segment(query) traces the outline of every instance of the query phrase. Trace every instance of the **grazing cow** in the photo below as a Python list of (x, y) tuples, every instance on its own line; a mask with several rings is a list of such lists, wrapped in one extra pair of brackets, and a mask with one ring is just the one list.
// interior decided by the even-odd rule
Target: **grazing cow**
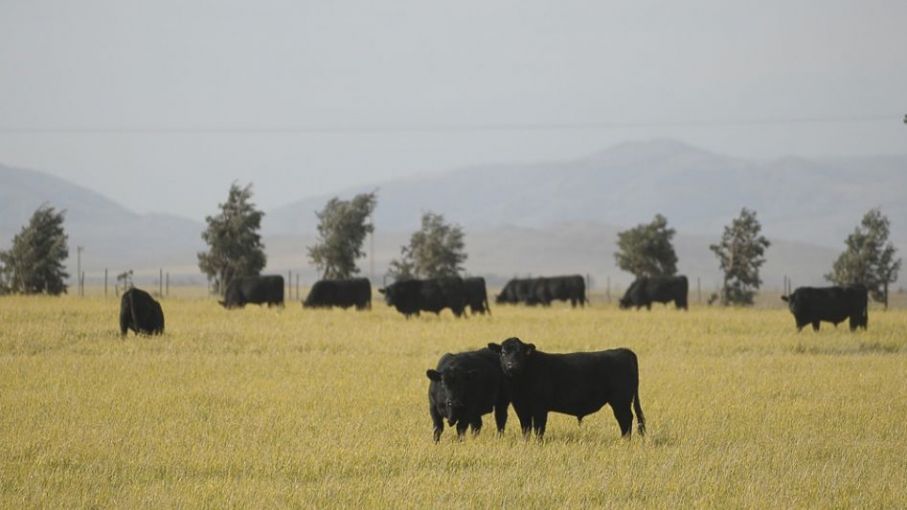
[(218, 302), (227, 309), (240, 308), (250, 303), (282, 306), (284, 305), (284, 278), (280, 275), (266, 275), (262, 276), (251, 276), (235, 278), (228, 284), (223, 301)]
[(508, 303), (512, 304), (521, 303), (532, 306), (538, 304), (549, 306), (553, 300), (570, 301), (572, 308), (577, 305), (584, 306), (586, 302), (585, 287), (585, 281), (581, 275), (571, 275), (569, 276), (543, 277), (523, 279), (510, 279), (496, 299), (497, 303)]
[(120, 315), (119, 319), (121, 336), (125, 336), (130, 329), (136, 334), (156, 335), (163, 334), (165, 325), (163, 312), (159, 302), (152, 298), (150, 294), (137, 288), (130, 288), (121, 297)]
[(434, 428), (434, 441), (438, 443), (444, 427), (444, 418), (448, 421), (449, 426), (456, 427), (458, 437), (462, 439), (468, 426), (471, 426), (474, 434), (478, 434), (482, 426), (482, 416), (494, 410), (498, 433), (503, 432), (507, 418), (507, 408), (509, 403), (497, 354), (486, 348), (481, 350), (452, 354), (448, 353), (442, 356), (436, 368), (427, 370), (426, 375), (430, 379), (429, 392), (429, 408)]
[(811, 287), (800, 287), (788, 296), (782, 296), (782, 300), (787, 301), (790, 310), (794, 316), (798, 332), (807, 324), (811, 324), (814, 331), (820, 331), (820, 321), (832, 322), (835, 326), (849, 318), (849, 327), (852, 332), (859, 327), (865, 330), (868, 326), (868, 292), (866, 287), (860, 285), (844, 287), (839, 286), (819, 288)]
[(457, 318), (463, 316), (466, 305), (466, 293), (462, 279), (458, 277), (419, 280), (415, 279), (399, 281), (378, 290), (384, 295), (387, 305), (393, 306), (408, 319), (412, 315), (419, 316), (421, 311), (433, 312), (438, 315), (443, 308), (449, 308)]
[(371, 286), (369, 280), (364, 277), (344, 280), (321, 280), (316, 282), (310, 290), (308, 295), (303, 303), (303, 308), (326, 308), (335, 307), (347, 308), (355, 306), (357, 310), (371, 309)]
[(620, 309), (625, 309), (635, 306), (637, 310), (644, 306), (650, 311), (652, 302), (667, 303), (673, 301), (677, 309), (688, 309), (688, 281), (685, 275), (674, 276), (642, 277), (636, 279), (628, 288), (619, 302)]
[(484, 314), (487, 312), (490, 316), (491, 312), (488, 302), (485, 279), (481, 277), (472, 277), (463, 279), (466, 295), (466, 299), (472, 315), (479, 313)]
[(495, 299), (497, 304), (515, 304), (522, 303), (532, 305), (538, 304), (535, 299), (533, 288), (535, 279), (530, 278), (524, 279), (515, 278), (508, 281)]
[(500, 344), (492, 343), (488, 344), (489, 349), (498, 353), (511, 401), (519, 419), (524, 436), (528, 436), (532, 428), (540, 440), (544, 435), (548, 412), (552, 411), (575, 416), (580, 422), (584, 416), (597, 412), (604, 404), (609, 404), (619, 424), (622, 436), (627, 437), (631, 434), (633, 418), (631, 403), (638, 421), (638, 430), (641, 435), (645, 433), (645, 421), (639, 399), (638, 361), (636, 355), (631, 350), (623, 348), (594, 352), (583, 352), (564, 354), (551, 354), (536, 350), (534, 344), (527, 344), (516, 338), (509, 338)]

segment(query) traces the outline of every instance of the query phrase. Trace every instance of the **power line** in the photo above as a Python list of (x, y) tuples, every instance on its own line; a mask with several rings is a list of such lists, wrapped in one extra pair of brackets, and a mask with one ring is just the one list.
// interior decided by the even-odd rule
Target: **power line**
[(747, 119), (615, 122), (478, 123), (450, 124), (375, 125), (269, 126), (67, 126), (0, 126), (0, 134), (217, 134), (357, 134), (412, 133), (486, 132), (495, 131), (581, 131), (663, 127), (669, 128), (684, 127), (735, 127), (794, 124), (834, 124), (891, 121), (900, 120), (900, 114), (868, 115), (819, 117), (803, 117)]

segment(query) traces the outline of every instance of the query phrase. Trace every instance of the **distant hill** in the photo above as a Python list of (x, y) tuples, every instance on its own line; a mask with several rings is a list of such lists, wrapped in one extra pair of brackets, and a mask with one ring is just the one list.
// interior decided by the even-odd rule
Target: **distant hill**
[[(880, 205), (893, 222), (891, 234), (903, 257), (907, 247), (907, 156), (838, 159), (815, 161), (793, 158), (761, 162), (724, 157), (673, 141), (627, 143), (582, 159), (526, 165), (498, 165), (463, 169), (416, 178), (396, 180), (339, 192), (344, 198), (365, 190), (379, 189), (379, 205), (375, 215), (375, 275), (378, 280), (418, 223), (421, 211), (433, 210), (466, 227), (467, 270), (499, 282), (516, 274), (589, 273), (600, 288), (609, 278), (614, 286), (624, 286), (631, 277), (613, 266), (617, 231), (651, 219), (655, 213), (665, 214), (678, 233), (675, 241), (681, 271), (702, 281), (703, 290), (715, 287), (719, 277), (714, 256), (707, 247), (719, 238), (723, 226), (745, 206), (755, 209), (772, 244), (762, 276), (767, 286), (778, 288), (784, 275), (792, 276), (795, 284), (821, 284), (845, 238), (867, 209)], [(4, 248), (42, 202), (66, 210), (66, 228), (70, 237), (71, 265), (74, 274), (76, 244), (84, 246), (83, 263), (89, 278), (101, 276), (106, 266), (113, 272), (131, 268), (150, 278), (162, 267), (180, 281), (204, 282), (197, 268), (196, 252), (202, 250), (202, 223), (171, 215), (140, 215), (104, 196), (45, 173), (0, 165), (0, 249)], [(315, 235), (315, 211), (322, 208), (328, 196), (305, 199), (267, 212), (263, 222), (269, 272), (302, 271), (304, 282), (318, 277), (304, 256)], [(371, 262), (365, 258), (359, 265), (367, 275)]]
[[(903, 199), (907, 183), (907, 156), (847, 158), (812, 161), (798, 157), (769, 161), (747, 161), (718, 155), (671, 140), (625, 143), (585, 158), (528, 165), (497, 165), (462, 169), (423, 177), (391, 181), (340, 192), (341, 197), (378, 187), (379, 201), (374, 220), (380, 230), (394, 231), (415, 229), (421, 211), (433, 210), (471, 230), (508, 225), (539, 228), (570, 222), (630, 226), (650, 220), (658, 212), (668, 217), (670, 225), (685, 234), (716, 235), (745, 206), (756, 210), (768, 238), (796, 240), (838, 249), (868, 208), (879, 207), (893, 220), (893, 239), (903, 248), (907, 247), (907, 200)], [(270, 235), (307, 234), (315, 229), (314, 211), (321, 209), (329, 196), (308, 198), (273, 210), (263, 226)]]
[(83, 269), (89, 274), (103, 273), (105, 266), (113, 273), (128, 269), (152, 272), (161, 267), (191, 269), (195, 252), (204, 248), (200, 236), (202, 224), (181, 217), (161, 214), (139, 215), (102, 195), (59, 178), (41, 172), (0, 165), (0, 248), (8, 248), (14, 235), (18, 233), (34, 211), (44, 203), (66, 211), (64, 226), (69, 237), (70, 259), (68, 263), (70, 273), (75, 276), (76, 246), (83, 246)]

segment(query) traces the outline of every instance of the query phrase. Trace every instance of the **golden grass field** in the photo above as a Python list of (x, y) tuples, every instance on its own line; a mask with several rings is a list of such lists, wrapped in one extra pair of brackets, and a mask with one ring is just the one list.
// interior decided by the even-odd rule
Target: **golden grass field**
[[(448, 313), (408, 321), (376, 299), (373, 312), (303, 310), (296, 302), (283, 309), (251, 308), (226, 312), (210, 299), (163, 299), (168, 331), (163, 337), (118, 337), (118, 300), (98, 297), (0, 297), (0, 508), (336, 507), (455, 508), (487, 507), (640, 508), (739, 507), (762, 508), (907, 508), (907, 310), (870, 311), (869, 331), (852, 334), (843, 326), (798, 334), (786, 309), (726, 309), (695, 307), (686, 313), (658, 306), (651, 312), (622, 311), (604, 303), (582, 310), (493, 307), (494, 316), (456, 320)], [(549, 352), (631, 347), (640, 358), (640, 395), (649, 435), (622, 441), (610, 408), (585, 418), (581, 427), (573, 417), (551, 414), (544, 443), (523, 440), (512, 408), (504, 437), (495, 436), (492, 415), (486, 415), (483, 433), (459, 443), (448, 427), (438, 445), (432, 442), (425, 371), (445, 352), (475, 348), (516, 335)]]

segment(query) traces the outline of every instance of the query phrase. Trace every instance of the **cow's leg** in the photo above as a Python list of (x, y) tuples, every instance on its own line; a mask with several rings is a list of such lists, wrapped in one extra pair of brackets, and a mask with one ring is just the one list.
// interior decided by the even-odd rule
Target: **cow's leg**
[(519, 409), (515, 408), (520, 424), (522, 433), (524, 437), (528, 439), (531, 432), (532, 426), (532, 415), (529, 409)]
[(621, 430), (622, 437), (630, 438), (632, 427), (633, 417), (631, 409), (631, 401), (612, 402), (611, 404), (612, 410)]
[(443, 417), (439, 414), (434, 405), (430, 405), (430, 413), (433, 423), (433, 436), (434, 442), (438, 442), (443, 431), (444, 424)]
[(479, 434), (483, 424), (481, 416), (477, 416), (476, 418), (470, 421), (470, 424), (474, 437)]
[(467, 429), (469, 424), (466, 420), (460, 419), (456, 424), (456, 428), (458, 440), (463, 440)]
[(854, 316), (850, 316), (849, 319), (849, 328), (851, 332), (857, 331), (856, 330), (859, 325), (859, 318), (858, 318)]
[(507, 403), (496, 403), (494, 410), (495, 420), (497, 428), (498, 433), (503, 433), (504, 431), (507, 419)]
[(650, 302), (646, 304), (646, 307), (648, 311), (651, 311), (652, 307), (652, 306), (651, 302)]
[(812, 329), (815, 331), (819, 331), (820, 329), (820, 321), (816, 320), (812, 321)]
[(533, 415), (533, 428), (539, 440), (542, 440), (545, 432), (547, 420), (547, 411), (536, 411)]

